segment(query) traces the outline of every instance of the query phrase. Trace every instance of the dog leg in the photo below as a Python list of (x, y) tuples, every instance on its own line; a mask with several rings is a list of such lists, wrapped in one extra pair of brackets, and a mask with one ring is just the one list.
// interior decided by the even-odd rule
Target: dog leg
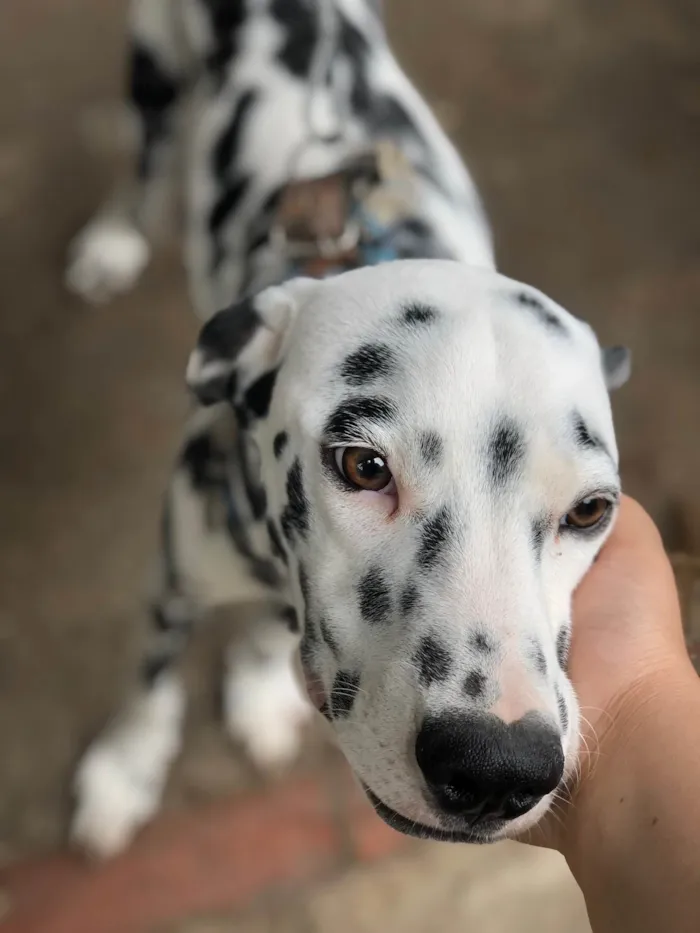
[[(228, 405), (196, 414), (170, 483), (163, 514), (160, 587), (150, 615), (149, 640), (133, 695), (87, 751), (78, 768), (74, 784), (77, 802), (72, 831), (73, 838), (81, 847), (98, 856), (114, 855), (126, 846), (135, 833), (158, 810), (171, 764), (180, 750), (186, 695), (176, 665), (197, 620), (215, 606), (269, 601), (272, 589), (252, 575), (249, 563), (232, 535), (227, 478), (237, 466), (226, 459), (226, 451), (217, 444), (217, 431), (226, 436), (230, 414)], [(243, 502), (239, 508), (242, 529), (246, 517)]]
[(128, 177), (119, 180), (112, 195), (70, 245), (66, 281), (68, 288), (92, 303), (103, 302), (133, 286), (148, 263), (151, 250), (147, 235), (155, 225), (169, 196), (173, 173), (175, 125), (178, 108), (190, 69), (175, 9), (176, 5), (172, 0), (132, 0), (130, 17), (129, 102), (136, 117), (139, 139), (137, 160)]
[(300, 748), (302, 727), (312, 714), (312, 708), (303, 693), (294, 673), (292, 661), (300, 636), (288, 628), (288, 614), (286, 618), (272, 616), (258, 619), (250, 628), (244, 640), (229, 646), (223, 692), (224, 717), (228, 732), (235, 741), (240, 742), (253, 762), (264, 771), (274, 771), (287, 765), (295, 758)]
[(153, 816), (159, 807), (170, 766), (179, 751), (186, 699), (182, 680), (173, 663), (186, 644), (195, 613), (185, 600), (174, 596), (169, 600), (165, 596), (154, 605), (151, 620), (151, 644), (142, 661), (137, 689), (115, 718), (89, 748), (80, 763), (74, 782), (77, 805), (71, 832), (73, 840), (92, 855), (106, 857), (116, 854), (128, 844), (137, 829)]
[(81, 762), (74, 781), (74, 788), (78, 802), (71, 829), (72, 841), (92, 855), (103, 859), (115, 855), (128, 845), (136, 831), (155, 814), (159, 807), (170, 764), (179, 750), (181, 727), (185, 705), (184, 691), (179, 675), (164, 672), (123, 710), (116, 721), (90, 748)]

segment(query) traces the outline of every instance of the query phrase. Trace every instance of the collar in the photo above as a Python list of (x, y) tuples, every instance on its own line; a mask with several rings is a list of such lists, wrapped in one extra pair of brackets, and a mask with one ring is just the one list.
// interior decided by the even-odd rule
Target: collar
[(393, 234), (398, 224), (410, 216), (415, 199), (413, 188), (413, 172), (404, 156), (392, 141), (382, 141), (376, 147), (345, 163), (337, 172), (324, 176), (292, 180), (282, 191), (268, 241), (276, 254), (283, 256), (291, 276), (308, 276), (320, 278), (365, 265), (372, 265), (398, 258), (393, 243)]

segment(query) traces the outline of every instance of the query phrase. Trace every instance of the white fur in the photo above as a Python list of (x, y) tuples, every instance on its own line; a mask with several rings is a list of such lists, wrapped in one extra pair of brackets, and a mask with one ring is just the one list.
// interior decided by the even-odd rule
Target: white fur
[(295, 759), (300, 747), (301, 729), (313, 712), (308, 700), (302, 693), (293, 672), (292, 659), (298, 640), (283, 629), (278, 619), (269, 621), (257, 620), (252, 638), (245, 645), (235, 645), (228, 653), (226, 675), (224, 685), (224, 715), (227, 728), (232, 738), (243, 745), (253, 762), (264, 770), (274, 770), (287, 765)]
[[(598, 344), (590, 328), (541, 295), (544, 306), (559, 318), (570, 336), (554, 334), (516, 299), (521, 292), (538, 293), (494, 273), (444, 261), (411, 261), (360, 270), (310, 285), (285, 342), (286, 350), (269, 417), (258, 425), (257, 434), (271, 514), (280, 514), (286, 502), (286, 473), (293, 457), (301, 461), (311, 517), (309, 534), (294, 543), (295, 554), (304, 564), (313, 590), (312, 609), (324, 615), (342, 649), (341, 666), (362, 672), (362, 687), (349, 718), (335, 723), (336, 738), (356, 772), (384, 802), (412, 820), (439, 827), (423, 795), (420, 776), (411, 760), (412, 738), (423, 711), (470, 707), (458, 677), (431, 688), (427, 697), (418, 689), (411, 657), (420, 635), (436, 632), (461, 673), (480, 665), (494, 688), (490, 709), (503, 711), (507, 720), (535, 710), (553, 723), (558, 721), (556, 686), (566, 697), (570, 726), (562, 740), (569, 774), (578, 753), (578, 714), (574, 694), (555, 657), (556, 632), (570, 617), (571, 595), (606, 535), (585, 539), (548, 532), (540, 566), (532, 555), (531, 518), (548, 513), (556, 523), (580, 497), (618, 486), (615, 439)], [(385, 452), (399, 487), (399, 513), (388, 519), (386, 498), (376, 494), (347, 495), (322, 474), (318, 451), (325, 421), (350, 390), (334, 375), (350, 350), (371, 341), (389, 345), (399, 361), (397, 374), (357, 393), (384, 396), (397, 406), (398, 420), (371, 426), (371, 444), (364, 434), (353, 442)], [(360, 618), (356, 587), (365, 570), (380, 567), (397, 601), (403, 587), (414, 580), (420, 587), (421, 609), (401, 623), (394, 607), (392, 625), (371, 627)], [(503, 415), (514, 419), (528, 447), (524, 473), (496, 494), (489, 487), (486, 445), (492, 428)], [(449, 572), (439, 564), (426, 575), (416, 565), (420, 520), (445, 504), (449, 505), (455, 526), (447, 557)], [(417, 454), (416, 433), (435, 430), (444, 443), (443, 463), (436, 469), (425, 468)], [(569, 418), (578, 410), (612, 455), (577, 448)], [(402, 309), (416, 301), (436, 309), (436, 322), (413, 331), (397, 323)], [(482, 663), (469, 646), (469, 634), (484, 626), (499, 643), (499, 654)], [(546, 680), (535, 673), (526, 656), (532, 638), (542, 647), (550, 671)], [(318, 671), (329, 695), (339, 663), (328, 650), (320, 655)], [(289, 450), (281, 462), (271, 455), (272, 437), (283, 428), (290, 434)], [(549, 805), (547, 800), (509, 828), (527, 826)], [(263, 372), (270, 361), (260, 358), (257, 365)]]
[[(333, 731), (356, 774), (387, 806), (433, 830), (450, 829), (428, 800), (413, 749), (424, 716), (458, 708), (467, 717), (476, 707), (463, 690), (464, 676), (478, 667), (489, 682), (482, 706), (509, 721), (533, 710), (553, 725), (558, 721), (557, 690), (565, 697), (571, 725), (560, 735), (568, 774), (576, 763), (579, 716), (573, 689), (556, 662), (556, 634), (570, 616), (571, 595), (604, 539), (561, 536), (556, 525), (578, 497), (618, 486), (615, 439), (597, 342), (590, 329), (540, 294), (496, 274), (491, 237), (473, 182), (431, 112), (394, 60), (373, 10), (362, 0), (320, 0), (309, 7), (328, 31), (317, 52), (324, 57), (340, 11), (359, 33), (368, 101), (391, 102), (408, 132), (395, 131), (413, 172), (414, 217), (433, 233), (425, 252), (457, 260), (390, 263), (323, 281), (297, 280), (262, 292), (254, 303), (263, 323), (244, 347), (199, 347), (189, 360), (188, 381), (196, 391), (235, 371), (238, 405), (256, 379), (280, 367), (269, 415), (254, 426), (268, 516), (278, 523), (289, 503), (290, 467), (298, 461), (308, 513), (306, 531), (291, 531), (286, 543), (290, 594), (300, 620), (327, 624), (336, 644), (319, 643), (313, 658), (317, 695), (330, 697), (339, 671), (358, 674), (361, 682), (349, 714), (332, 722)], [(277, 58), (287, 36), (263, 0), (250, 0), (232, 59), (213, 78), (206, 70), (217, 40), (200, 0), (134, 0), (133, 34), (193, 102), (185, 140), (185, 259), (195, 312), (204, 320), (235, 301), (244, 285), (257, 291), (290, 275), (284, 258), (270, 247), (248, 256), (248, 236), (269, 197), (292, 178), (335, 172), (343, 161), (372, 147), (389, 132), (386, 122), (352, 104), (353, 64), (337, 53), (328, 85), (289, 73)], [(270, 556), (265, 520), (245, 508), (246, 491), (229, 452), (222, 456), (232, 498), (223, 503), (215, 481), (195, 479), (192, 465), (180, 461), (168, 490), (168, 556), (156, 624), (184, 643), (183, 624), (222, 603), (285, 601), (286, 591), (259, 582)], [(116, 853), (157, 809), (170, 762), (179, 748), (183, 700), (179, 683), (166, 673), (91, 746), (76, 776), (78, 803), (73, 835), (86, 847), (99, 854)], [(229, 732), (262, 767), (276, 767), (294, 757), (308, 709), (291, 674), (290, 657), (297, 640), (264, 614), (260, 626), (228, 655), (223, 711)], [(95, 301), (131, 287), (149, 260), (147, 208), (161, 179), (176, 120), (168, 113), (159, 115), (156, 168), (148, 177), (133, 177), (115, 206), (101, 212), (74, 244), (67, 280), (73, 290)], [(398, 486), (395, 501), (375, 493), (347, 494), (321, 467), (325, 425), (332, 412), (349, 394), (382, 396), (397, 410), (388, 423), (373, 423), (342, 442), (375, 448), (385, 455)], [(488, 439), (502, 418), (513, 420), (528, 452), (516, 477), (496, 491), (489, 477)], [(395, 365), (390, 376), (349, 388), (340, 373), (344, 358), (366, 342), (388, 347)], [(424, 635), (437, 636), (453, 661), (454, 675), (424, 689), (418, 682), (414, 653)], [(428, 570), (418, 562), (425, 521), (447, 506), (453, 523), (444, 559)], [(357, 592), (364, 574), (378, 567), (390, 593), (390, 608), (381, 626), (363, 619)], [(254, 95), (230, 165), (212, 167), (241, 100)], [(191, 431), (206, 443), (222, 430), (234, 449), (238, 431), (226, 404)], [(610, 456), (576, 446), (571, 418), (575, 410), (604, 442)], [(556, 334), (516, 299), (524, 291), (560, 320), (569, 336)], [(427, 465), (420, 453), (420, 432), (438, 434), (444, 450), (439, 464)], [(400, 315), (416, 303), (436, 309), (430, 326), (406, 327)], [(532, 521), (545, 514), (550, 521), (540, 563), (533, 558)], [(211, 218), (243, 177), (243, 193), (216, 233)], [(480, 629), (487, 629), (500, 649), (485, 659), (468, 640)], [(243, 503), (244, 547), (221, 514)], [(399, 609), (401, 595), (412, 582), (420, 589), (417, 608), (404, 619)], [(547, 675), (537, 677), (528, 654), (534, 642), (546, 657)], [(507, 831), (533, 823), (550, 806), (547, 798)], [(272, 454), (274, 438), (283, 430), (290, 439), (280, 458)], [(302, 564), (310, 582), (307, 606), (298, 577)], [(309, 71), (322, 73), (323, 60), (315, 56)], [(336, 140), (309, 138), (339, 129)]]
[(91, 854), (102, 858), (115, 855), (129, 843), (138, 829), (153, 816), (159, 808), (170, 766), (180, 747), (185, 701), (182, 684), (176, 675), (164, 675), (151, 691), (139, 695), (120, 713), (119, 717), (90, 747), (81, 762), (74, 781), (74, 790), (77, 800), (71, 833), (74, 842)]
[(94, 304), (104, 303), (116, 295), (128, 291), (135, 283), (149, 262), (150, 248), (144, 236), (129, 222), (114, 217), (98, 218), (83, 230), (71, 246), (69, 263), (66, 273), (66, 284), (74, 292)]

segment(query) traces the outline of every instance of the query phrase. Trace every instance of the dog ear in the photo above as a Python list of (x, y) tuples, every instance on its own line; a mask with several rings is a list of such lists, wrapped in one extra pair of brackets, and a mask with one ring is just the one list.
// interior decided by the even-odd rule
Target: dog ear
[(617, 390), (628, 381), (631, 373), (631, 351), (622, 345), (601, 349), (601, 361), (606, 385), (609, 391)]
[(309, 279), (297, 279), (285, 284), (268, 288), (253, 297), (247, 297), (214, 315), (200, 331), (196, 347), (189, 357), (186, 377), (188, 385), (203, 406), (227, 400), (240, 411), (255, 417), (262, 417), (267, 413), (278, 368), (283, 358), (288, 334), (304, 295), (318, 283)]

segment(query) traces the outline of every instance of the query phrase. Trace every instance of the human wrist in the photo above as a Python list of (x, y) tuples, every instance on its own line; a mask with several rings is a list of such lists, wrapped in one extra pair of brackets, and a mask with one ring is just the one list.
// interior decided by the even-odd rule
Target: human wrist
[(700, 716), (700, 682), (686, 655), (660, 653), (653, 665), (624, 691), (608, 710), (609, 717), (602, 726), (582, 765), (582, 775), (572, 796), (566, 835), (559, 846), (584, 893), (605, 883), (615, 884), (621, 870), (631, 869), (641, 856), (640, 848), (648, 841), (644, 835), (679, 787), (678, 756), (684, 754), (695, 732)]

